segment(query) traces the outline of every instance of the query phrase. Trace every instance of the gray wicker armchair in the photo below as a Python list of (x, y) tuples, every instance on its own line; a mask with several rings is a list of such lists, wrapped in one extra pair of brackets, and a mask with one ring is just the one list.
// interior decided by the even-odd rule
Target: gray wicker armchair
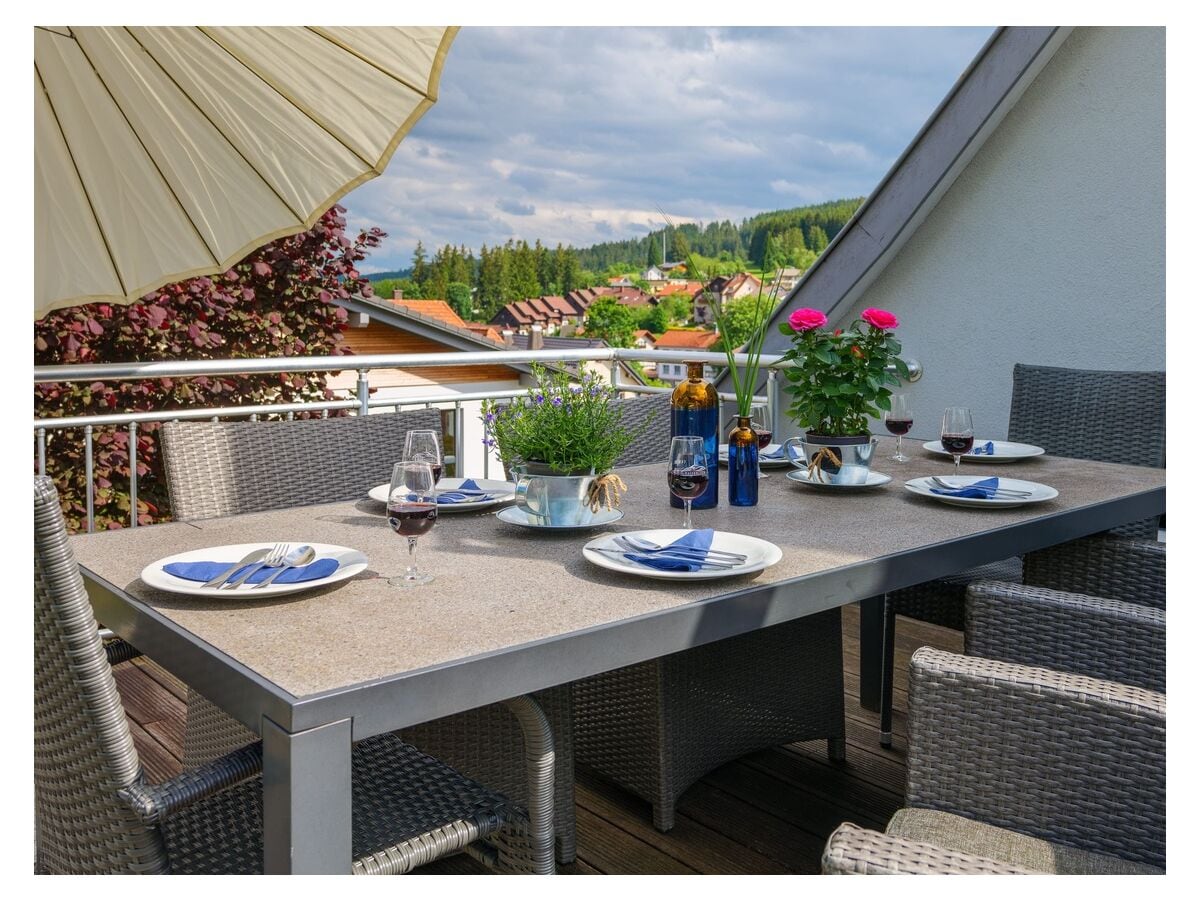
[(966, 601), (965, 651), (968, 655), (1044, 667), (1114, 681), (1160, 692), (1166, 690), (1165, 545), (1101, 534), (1064, 546), (1064, 552), (1031, 554), (1026, 563), (1041, 583), (1069, 584), (1080, 589), (1075, 592), (997, 582), (978, 582), (968, 586)]
[[(41, 873), (84, 874), (115, 873), (253, 873), (262, 871), (262, 743), (251, 744), (157, 785), (146, 783), (106, 653), (67, 534), (53, 481), (42, 476), (34, 481), (35, 566), (35, 756), (36, 870)], [(397, 874), (463, 849), (487, 861), (520, 871), (553, 872), (552, 838), (549, 802), (527, 814), (509, 800), (388, 734), (360, 741), (354, 748), (353, 871), (357, 874)], [(523, 698), (511, 707), (540, 739), (531, 749), (531, 768), (553, 767), (552, 739), (545, 719), (532, 701)]]
[[(574, 682), (575, 759), (597, 773), (651, 803), (655, 828), (666, 831), (673, 827), (675, 804), (689, 786), (724, 762), (764, 748), (802, 740), (827, 738), (830, 758), (845, 759), (845, 731), (840, 609), (829, 611)], [(650, 414), (652, 422), (618, 461), (618, 467), (666, 461), (669, 453), (669, 402), (665, 396), (623, 401), (625, 422), (642, 423)]]
[(830, 837), (822, 859), (827, 874), (988, 873), (1159, 874), (1165, 865), (1165, 695), (1103, 680), (921, 648), (912, 659), (907, 805), (892, 818), (884, 835), (844, 823)]
[[(1165, 467), (1165, 372), (1094, 371), (1018, 364), (1014, 366), (1008, 440), (1041, 445), (1050, 455), (1158, 467)], [(964, 629), (964, 604), (967, 586), (975, 581), (1006, 581), (1109, 596), (1054, 573), (1085, 574), (1073, 560), (1070, 544), (1041, 551), (1041, 562), (1033, 568), (1016, 557), (889, 593), (885, 599), (885, 616), (881, 710), (881, 744), (890, 745), (895, 616), (899, 615), (960, 630)], [(1156, 539), (1157, 518), (1123, 525), (1113, 533), (1133, 538)], [(1137, 577), (1135, 572), (1115, 578)]]
[[(393, 464), (402, 458), (407, 430), (426, 429), (442, 432), (438, 410), (418, 410), (398, 413), (302, 421), (163, 424), (162, 440), (169, 493), (177, 518), (196, 519), (364, 497), (370, 488), (390, 480)], [(539, 787), (527, 783), (525, 761), (525, 734), (504, 705), (494, 705), (415, 726), (400, 733), (405, 741), (522, 804), (536, 805)], [(569, 863), (575, 859), (575, 816), (570, 688), (562, 685), (532, 695), (549, 719), (555, 740), (554, 817), (559, 862)], [(184, 765), (200, 765), (256, 739), (253, 734), (190, 688), (184, 746)], [(336, 465), (313, 465), (313, 460), (336, 461)]]

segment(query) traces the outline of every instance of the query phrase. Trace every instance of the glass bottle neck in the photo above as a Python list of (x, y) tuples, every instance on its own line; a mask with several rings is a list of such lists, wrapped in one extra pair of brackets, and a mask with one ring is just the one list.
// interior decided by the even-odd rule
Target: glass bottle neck
[(703, 363), (693, 362), (687, 362), (687, 372), (689, 380), (695, 382), (701, 381), (703, 377)]

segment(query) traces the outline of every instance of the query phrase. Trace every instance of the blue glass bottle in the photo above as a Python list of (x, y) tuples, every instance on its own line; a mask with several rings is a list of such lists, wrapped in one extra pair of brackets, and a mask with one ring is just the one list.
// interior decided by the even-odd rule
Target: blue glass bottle
[[(709, 478), (707, 487), (703, 493), (692, 501), (692, 509), (707, 509), (716, 507), (719, 489), (719, 460), (718, 453), (719, 409), (720, 403), (715, 387), (703, 380), (703, 363), (687, 362), (688, 379), (677, 386), (671, 397), (671, 436), (696, 435), (703, 437), (708, 461)], [(683, 508), (683, 501), (670, 494), (671, 507)]]
[(728, 497), (730, 504), (734, 506), (757, 506), (759, 481), (758, 470), (758, 437), (751, 427), (750, 416), (737, 416), (736, 425), (728, 437), (728, 474), (729, 478)]

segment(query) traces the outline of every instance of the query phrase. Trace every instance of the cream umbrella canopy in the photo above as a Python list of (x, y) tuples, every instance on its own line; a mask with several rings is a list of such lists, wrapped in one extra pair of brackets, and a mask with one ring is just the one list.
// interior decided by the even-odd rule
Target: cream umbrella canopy
[(435, 102), (444, 60), (457, 29), (452, 27), (47, 27), (35, 29), (35, 319), (56, 308), (94, 301), (128, 303), (167, 283), (223, 271), (266, 242), (310, 228), (325, 210), (354, 187), (382, 173), (400, 140)]

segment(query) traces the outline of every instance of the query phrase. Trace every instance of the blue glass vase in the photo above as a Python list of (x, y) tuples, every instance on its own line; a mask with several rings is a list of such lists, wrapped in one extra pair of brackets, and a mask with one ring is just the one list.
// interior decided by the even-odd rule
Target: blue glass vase
[(757, 506), (759, 485), (758, 468), (758, 437), (751, 427), (750, 416), (738, 416), (736, 424), (728, 438), (728, 495), (729, 503), (734, 506)]

